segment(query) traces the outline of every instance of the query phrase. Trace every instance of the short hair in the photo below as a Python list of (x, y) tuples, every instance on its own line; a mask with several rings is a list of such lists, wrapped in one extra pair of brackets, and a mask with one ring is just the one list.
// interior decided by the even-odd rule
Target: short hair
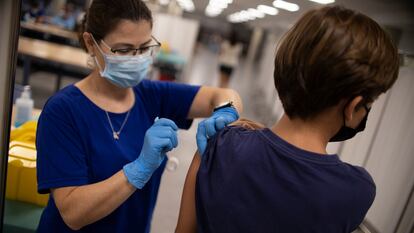
[(393, 84), (398, 77), (399, 63), (398, 51), (388, 34), (372, 19), (360, 13), (338, 6), (330, 6), (311, 10), (304, 14), (286, 34), (279, 45), (275, 59), (274, 82), (285, 111), (290, 118), (300, 118), (304, 120), (316, 116), (323, 111), (338, 104), (343, 99), (348, 100), (360, 95), (364, 98), (363, 103), (373, 102), (381, 93), (386, 92)]

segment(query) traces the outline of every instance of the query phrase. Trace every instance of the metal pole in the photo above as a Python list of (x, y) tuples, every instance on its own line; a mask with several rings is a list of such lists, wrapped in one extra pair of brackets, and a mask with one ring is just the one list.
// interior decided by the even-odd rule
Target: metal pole
[(12, 106), (16, 64), (17, 62), (17, 55), (18, 41), (20, 22), (21, 0), (15, 0), (11, 1), (0, 1), (0, 26), (1, 30), (0, 39), (0, 114), (0, 222), (0, 232), (3, 232), (4, 205), (6, 181), (8, 158), (8, 153)]

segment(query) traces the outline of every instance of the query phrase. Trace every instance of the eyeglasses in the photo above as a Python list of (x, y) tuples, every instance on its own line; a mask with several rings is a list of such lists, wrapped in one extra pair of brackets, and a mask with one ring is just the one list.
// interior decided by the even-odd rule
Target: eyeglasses
[(112, 48), (108, 45), (102, 40), (101, 39), (102, 44), (106, 47), (113, 53), (120, 56), (126, 56), (145, 55), (149, 55), (154, 56), (158, 53), (161, 46), (161, 44), (156, 38), (152, 36), (152, 40), (146, 45), (142, 47), (138, 48), (122, 48), (116, 49)]

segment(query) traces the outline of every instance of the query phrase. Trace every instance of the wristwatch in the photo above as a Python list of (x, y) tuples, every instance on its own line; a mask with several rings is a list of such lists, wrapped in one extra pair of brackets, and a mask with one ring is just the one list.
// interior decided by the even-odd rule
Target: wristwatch
[(227, 101), (229, 102), (225, 102), (221, 104), (214, 108), (213, 112), (216, 112), (217, 110), (229, 107), (233, 107), (234, 108), (233, 102), (231, 101)]

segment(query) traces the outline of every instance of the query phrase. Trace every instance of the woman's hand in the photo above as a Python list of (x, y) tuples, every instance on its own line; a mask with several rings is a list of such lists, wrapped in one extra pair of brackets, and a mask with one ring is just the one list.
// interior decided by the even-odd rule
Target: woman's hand
[(227, 125), (235, 121), (240, 117), (237, 111), (234, 107), (226, 107), (213, 112), (212, 116), (204, 120), (199, 123), (196, 137), (199, 155), (203, 155), (206, 148), (208, 139), (213, 136)]
[(153, 173), (161, 164), (165, 158), (167, 152), (178, 146), (177, 133), (178, 128), (173, 121), (164, 118), (156, 121), (153, 126), (148, 129), (145, 135), (143, 147), (139, 156), (136, 160), (124, 166), (123, 170), (129, 182), (138, 189), (142, 189), (151, 177)]
[(66, 187), (52, 189), (52, 196), (64, 222), (73, 230), (78, 230), (85, 226), (95, 222), (103, 218), (111, 213), (129, 198), (136, 190), (136, 188), (142, 188), (150, 178), (152, 174), (160, 165), (164, 159), (166, 153), (177, 146), (177, 134), (176, 132), (178, 128), (173, 121), (166, 119), (160, 119), (154, 123), (154, 125), (148, 129), (145, 136), (142, 150), (139, 157), (134, 161), (124, 166), (124, 168), (109, 178), (100, 182), (92, 184), (80, 186)]

